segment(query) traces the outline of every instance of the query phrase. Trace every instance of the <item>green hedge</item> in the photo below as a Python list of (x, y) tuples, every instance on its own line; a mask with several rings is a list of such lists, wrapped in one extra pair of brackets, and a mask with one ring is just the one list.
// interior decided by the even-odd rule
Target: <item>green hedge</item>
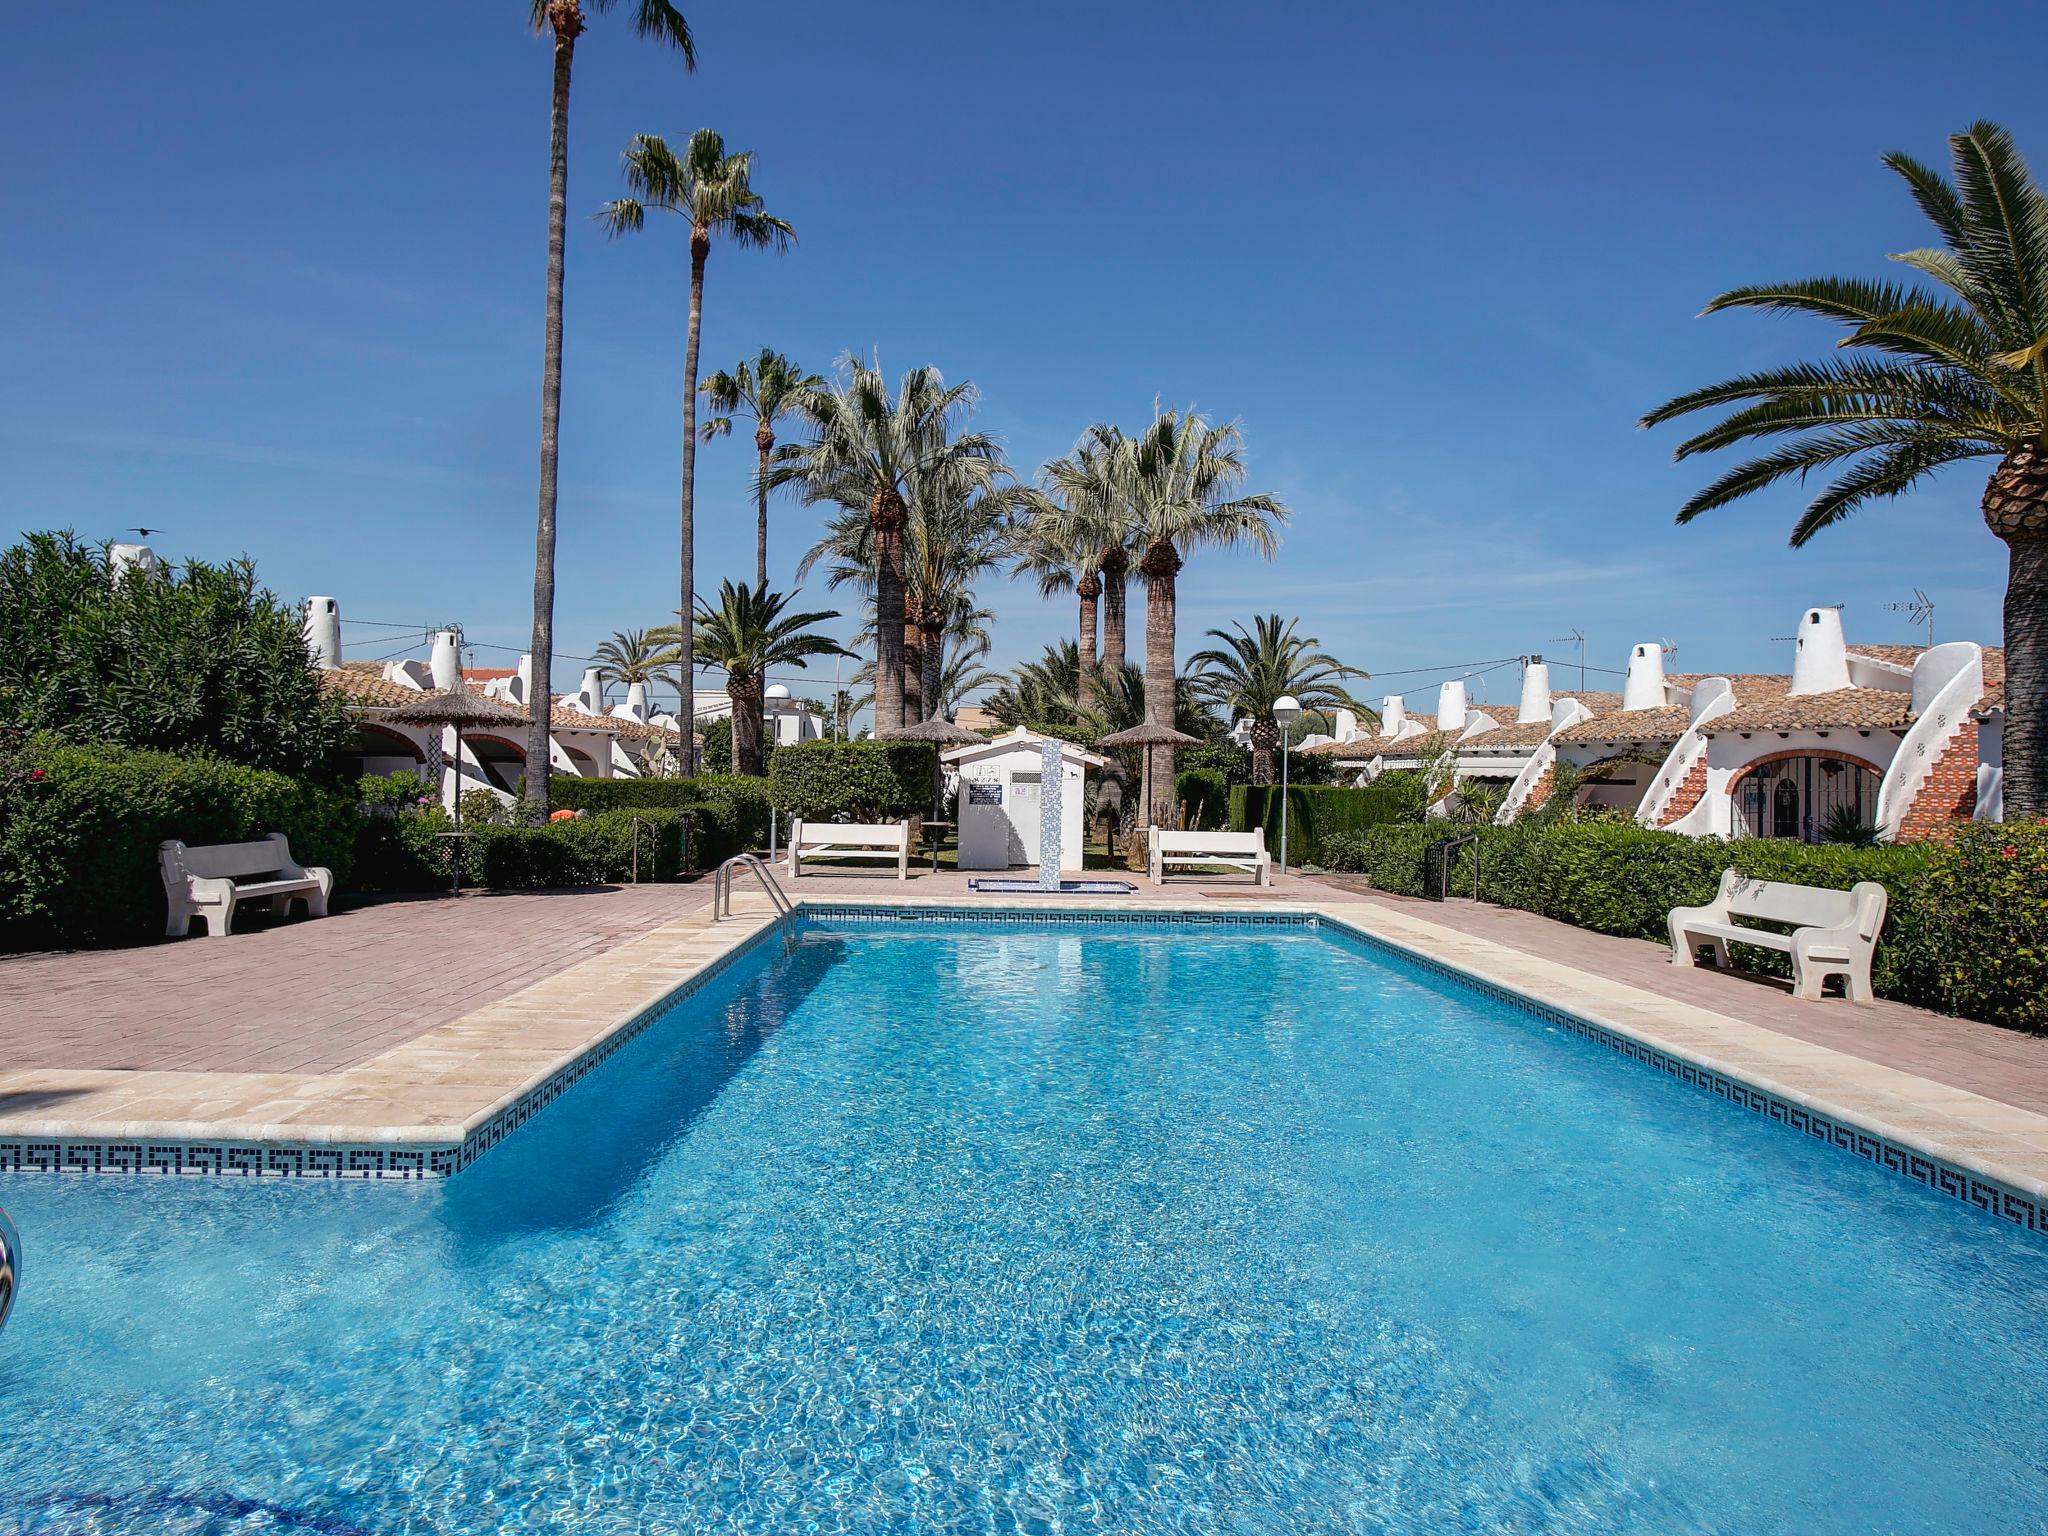
[(690, 865), (698, 870), (712, 868), (733, 854), (767, 846), (771, 808), (769, 779), (704, 773), (692, 778), (583, 778), (556, 776), (550, 779), (551, 804), (559, 808), (595, 811), (648, 807), (691, 812)]
[(638, 877), (641, 882), (675, 880), (682, 872), (686, 813), (651, 807), (590, 812), (580, 817), (533, 826), (496, 824), (477, 828), (464, 846), (464, 873), (467, 881), (495, 889), (529, 889), (627, 882), (633, 878), (634, 822), (640, 822)]
[[(1726, 868), (1759, 878), (1837, 889), (1868, 879), (1884, 885), (1891, 900), (1872, 978), (1881, 996), (2015, 1027), (2048, 1032), (2048, 826), (1972, 825), (1948, 841), (1862, 848), (1767, 839), (1698, 839), (1616, 823), (1584, 822), (1482, 829), (1477, 845), (1460, 850), (1450, 878), (1454, 892), (1470, 892), (1476, 863), (1481, 899), (1603, 932), (1664, 941), (1670, 909), (1710, 901)], [(1336, 866), (1364, 874), (1379, 890), (1421, 895), (1426, 848), (1436, 841), (1473, 830), (1441, 823), (1371, 828), (1341, 848)], [(1788, 961), (1774, 951), (1738, 947), (1740, 965), (1783, 975)]]
[[(1291, 784), (1287, 790), (1289, 862), (1330, 866), (1324, 843), (1354, 836), (1368, 828), (1414, 819), (1422, 812), (1421, 783), (1417, 775), (1389, 775), (1363, 788)], [(1276, 785), (1239, 785), (1229, 791), (1229, 828), (1234, 831), (1263, 830), (1269, 850), (1277, 857), (1279, 850), (1282, 790)]]
[(159, 843), (173, 837), (194, 845), (252, 841), (276, 830), (286, 834), (294, 859), (334, 870), (338, 886), (349, 879), (356, 817), (352, 796), (267, 771), (122, 747), (74, 745), (38, 735), (0, 759), (0, 946), (12, 948), (130, 943), (161, 935), (166, 911), (158, 854)]
[(770, 765), (769, 782), (772, 801), (781, 816), (823, 821), (842, 815), (855, 822), (875, 823), (899, 820), (929, 811), (933, 798), (938, 748), (932, 743), (892, 741), (815, 741), (779, 748)]
[(1214, 769), (1192, 767), (1177, 774), (1175, 784), (1175, 803), (1186, 811), (1190, 827), (1198, 829), (1218, 829), (1227, 826), (1232, 788), (1224, 774)]

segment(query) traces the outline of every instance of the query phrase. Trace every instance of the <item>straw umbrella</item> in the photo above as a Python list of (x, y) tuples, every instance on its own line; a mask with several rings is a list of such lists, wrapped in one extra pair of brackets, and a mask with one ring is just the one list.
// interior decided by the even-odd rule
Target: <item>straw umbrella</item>
[(1149, 816), (1152, 803), (1150, 794), (1151, 748), (1161, 746), (1201, 746), (1201, 739), (1167, 725), (1148, 720), (1136, 726), (1101, 737), (1096, 744), (1098, 748), (1138, 747), (1144, 749), (1141, 760), (1141, 802)]
[[(388, 723), (426, 728), (452, 727), (455, 732), (456, 786), (454, 817), (455, 835), (461, 836), (462, 734), (465, 728), (494, 727), (528, 724), (526, 712), (485, 696), (471, 694), (460, 686), (452, 690), (423, 692), (419, 699), (394, 708), (382, 718)], [(455, 889), (460, 889), (460, 858), (455, 859)]]

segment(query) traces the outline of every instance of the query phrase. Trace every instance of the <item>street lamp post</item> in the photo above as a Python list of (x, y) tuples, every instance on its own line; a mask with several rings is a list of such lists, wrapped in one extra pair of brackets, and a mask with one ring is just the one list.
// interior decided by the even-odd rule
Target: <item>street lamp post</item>
[(1289, 797), (1288, 793), (1289, 737), (1292, 724), (1302, 714), (1302, 706), (1293, 695), (1283, 695), (1273, 703), (1272, 715), (1281, 730), (1283, 763), (1280, 868), (1282, 875), (1288, 871)]

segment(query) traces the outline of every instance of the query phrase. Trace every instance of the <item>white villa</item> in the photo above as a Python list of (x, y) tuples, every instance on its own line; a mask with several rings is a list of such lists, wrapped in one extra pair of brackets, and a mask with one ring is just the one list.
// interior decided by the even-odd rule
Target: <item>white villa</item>
[[(334, 597), (316, 596), (306, 599), (305, 626), (309, 651), (326, 687), (355, 704), (359, 719), (355, 754), (361, 774), (430, 773), (430, 763), (442, 764), (440, 794), (446, 806), (467, 790), (485, 787), (509, 803), (525, 773), (525, 734), (514, 726), (501, 731), (463, 729), (461, 763), (454, 762), (455, 732), (392, 722), (390, 712), (429, 693), (464, 687), (524, 712), (532, 692), (532, 659), (524, 654), (513, 668), (463, 668), (460, 662), (460, 632), (452, 627), (433, 634), (426, 659), (348, 661), (343, 656), (339, 607)], [(551, 764), (555, 773), (580, 777), (670, 777), (686, 771), (676, 716), (653, 711), (645, 683), (630, 684), (623, 702), (607, 704), (605, 686), (596, 668), (587, 668), (576, 692), (554, 697), (550, 714)], [(816, 738), (819, 720), (781, 687), (771, 687), (764, 708), (768, 738), (778, 744)], [(724, 692), (698, 691), (694, 699), (698, 727), (731, 714), (731, 700)]]
[(1631, 812), (1638, 824), (1690, 834), (1818, 839), (1841, 806), (1891, 840), (1923, 839), (1958, 821), (2001, 818), (2003, 652), (1965, 640), (1931, 647), (1847, 645), (1838, 609), (1814, 608), (1801, 615), (1789, 674), (1665, 675), (1660, 643), (1638, 644), (1630, 653), (1622, 693), (1553, 693), (1541, 658), (1527, 662), (1514, 711), (1470, 707), (1462, 680), (1443, 684), (1435, 717), (1408, 714), (1399, 695), (1385, 699), (1380, 733), (1362, 737), (1340, 716), (1337, 740), (1306, 749), (1358, 770), (1359, 783), (1393, 768), (1428, 768), (1453, 779), (1506, 781), (1509, 791), (1496, 819), (1504, 825), (1548, 800), (1560, 762), (1576, 771), (1579, 802)]

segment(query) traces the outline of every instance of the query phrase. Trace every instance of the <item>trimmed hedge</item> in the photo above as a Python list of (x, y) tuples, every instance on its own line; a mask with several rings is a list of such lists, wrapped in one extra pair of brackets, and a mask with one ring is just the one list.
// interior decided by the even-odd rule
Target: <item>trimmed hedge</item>
[[(1726, 868), (1759, 878), (1837, 889), (1868, 879), (1884, 885), (1891, 901), (1873, 972), (1874, 985), (1881, 996), (2012, 1027), (2048, 1032), (2048, 826), (1970, 825), (1948, 841), (1859, 847), (1756, 838), (1722, 842), (1601, 821), (1479, 829), (1479, 844), (1460, 850), (1450, 879), (1453, 891), (1470, 892), (1477, 862), (1481, 899), (1604, 932), (1664, 942), (1671, 908), (1710, 901)], [(1340, 867), (1366, 875), (1376, 888), (1400, 894), (1421, 895), (1426, 851), (1432, 843), (1475, 830), (1440, 823), (1370, 828), (1342, 849)], [(1785, 975), (1789, 962), (1777, 952), (1738, 946), (1738, 965)]]
[(250, 841), (281, 830), (300, 864), (330, 867), (339, 885), (349, 879), (356, 818), (352, 797), (341, 791), (309, 785), (275, 772), (116, 746), (67, 744), (38, 735), (0, 763), (0, 948), (133, 943), (161, 935), (166, 911), (158, 854), (159, 842), (173, 837), (194, 845)]
[[(1389, 774), (1363, 788), (1290, 784), (1287, 792), (1290, 863), (1331, 866), (1325, 842), (1353, 837), (1369, 828), (1416, 819), (1422, 811), (1422, 788), (1419, 776)], [(1278, 855), (1281, 813), (1281, 791), (1278, 785), (1239, 785), (1229, 790), (1228, 827), (1232, 831), (1263, 830), (1269, 850)]]
[(493, 889), (531, 889), (628, 882), (633, 878), (634, 821), (640, 821), (638, 877), (642, 882), (675, 880), (682, 872), (686, 813), (652, 807), (591, 812), (581, 817), (534, 826), (493, 824), (476, 829), (463, 849), (465, 878)]
[(781, 816), (823, 821), (842, 815), (853, 822), (882, 823), (925, 813), (931, 807), (938, 764), (938, 747), (924, 741), (813, 741), (779, 748), (769, 767), (770, 799)]
[(1224, 774), (1214, 769), (1191, 768), (1177, 774), (1175, 784), (1175, 804), (1185, 809), (1192, 827), (1199, 829), (1218, 829), (1227, 826), (1232, 788)]
[(555, 776), (550, 779), (551, 802), (555, 807), (596, 812), (624, 808), (660, 808), (691, 813), (689, 857), (691, 868), (710, 869), (733, 854), (767, 846), (771, 808), (769, 779), (720, 774), (705, 774), (690, 778), (584, 778)]

